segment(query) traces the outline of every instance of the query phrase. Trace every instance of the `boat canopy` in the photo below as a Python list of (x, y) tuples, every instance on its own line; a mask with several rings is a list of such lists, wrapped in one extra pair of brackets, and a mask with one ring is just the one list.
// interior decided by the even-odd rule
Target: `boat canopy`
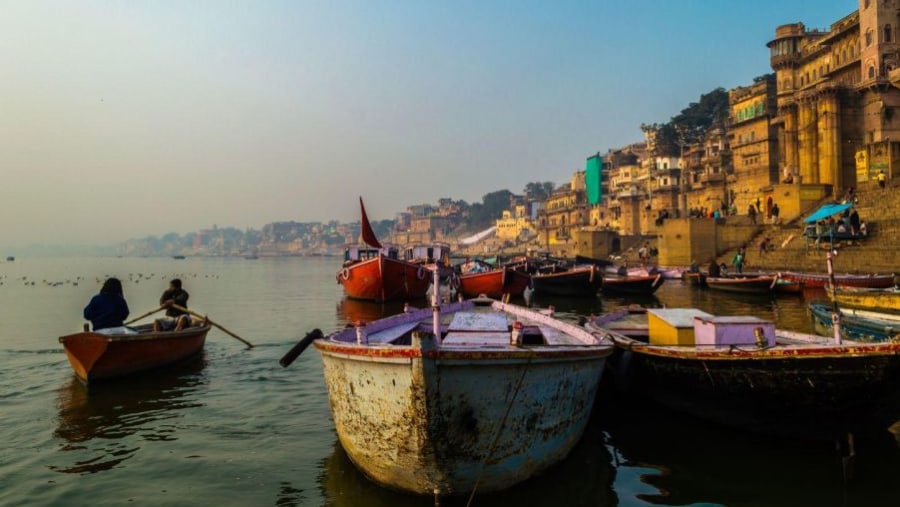
[(844, 203), (840, 204), (834, 203), (830, 203), (822, 206), (813, 213), (804, 219), (804, 223), (813, 223), (844, 211), (852, 207), (853, 203)]

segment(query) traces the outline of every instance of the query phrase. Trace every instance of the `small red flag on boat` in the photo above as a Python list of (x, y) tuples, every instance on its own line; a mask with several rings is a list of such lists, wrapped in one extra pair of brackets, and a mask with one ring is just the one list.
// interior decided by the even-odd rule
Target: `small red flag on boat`
[(382, 248), (382, 246), (378, 240), (369, 222), (363, 203), (362, 197), (360, 195), (361, 219), (361, 232), (363, 241), (368, 245), (375, 248)]

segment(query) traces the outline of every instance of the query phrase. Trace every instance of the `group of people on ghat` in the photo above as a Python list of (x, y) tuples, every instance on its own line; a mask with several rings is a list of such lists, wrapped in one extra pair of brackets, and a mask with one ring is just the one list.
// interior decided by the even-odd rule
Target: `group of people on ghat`
[(855, 208), (849, 208), (840, 214), (837, 220), (833, 217), (818, 221), (814, 224), (810, 224), (806, 227), (805, 234), (807, 238), (814, 239), (817, 246), (823, 240), (828, 242), (843, 240), (861, 239), (867, 237), (869, 232), (868, 227), (865, 221), (860, 219), (858, 212)]
[[(99, 293), (93, 297), (83, 311), (83, 317), (91, 322), (92, 331), (104, 334), (129, 334), (137, 332), (124, 324), (129, 314), (129, 309), (123, 293), (122, 283), (118, 278), (112, 277), (105, 280)], [(153, 332), (168, 331), (179, 331), (192, 325), (191, 316), (185, 311), (176, 307), (187, 309), (189, 293), (183, 289), (181, 279), (175, 278), (170, 281), (169, 285), (160, 298), (160, 307), (166, 307), (166, 316), (155, 320), (153, 326)]]

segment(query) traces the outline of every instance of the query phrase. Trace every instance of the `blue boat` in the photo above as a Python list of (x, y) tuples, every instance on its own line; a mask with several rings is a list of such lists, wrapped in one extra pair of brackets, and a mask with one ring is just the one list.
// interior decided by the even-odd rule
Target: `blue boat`
[[(858, 341), (885, 341), (900, 337), (900, 316), (891, 314), (846, 308), (840, 308), (841, 320), (841, 334), (843, 338)], [(814, 329), (819, 334), (827, 336), (833, 335), (832, 314), (832, 307), (826, 303), (814, 303), (809, 304), (809, 311)]]

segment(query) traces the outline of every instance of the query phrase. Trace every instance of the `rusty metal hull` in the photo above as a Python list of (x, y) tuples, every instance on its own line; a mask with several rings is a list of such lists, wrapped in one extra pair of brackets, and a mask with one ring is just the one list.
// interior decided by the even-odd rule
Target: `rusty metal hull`
[(436, 344), (433, 333), (416, 332), (407, 345), (347, 343), (347, 331), (314, 343), (321, 353), (332, 412), (339, 440), (354, 464), (376, 483), (416, 494), (460, 495), (470, 493), (475, 487), (481, 493), (505, 489), (533, 476), (564, 458), (580, 439), (589, 418), (606, 358), (612, 353), (612, 346), (586, 334), (593, 344), (514, 346), (507, 344), (452, 346)]

